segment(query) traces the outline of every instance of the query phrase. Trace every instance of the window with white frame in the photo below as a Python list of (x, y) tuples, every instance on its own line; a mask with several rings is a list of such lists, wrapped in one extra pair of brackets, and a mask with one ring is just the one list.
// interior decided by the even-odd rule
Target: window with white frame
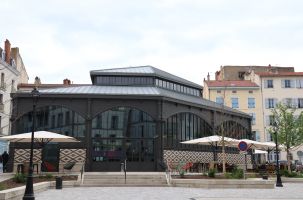
[(265, 80), (264, 87), (267, 88), (273, 88), (274, 87), (273, 84), (273, 80), (271, 79), (267, 80)]
[(251, 124), (254, 125), (256, 124), (256, 114), (254, 113), (249, 113), (252, 118)]
[(295, 86), (295, 81), (290, 79), (283, 79), (281, 83), (282, 84), (282, 88), (294, 88)]
[(258, 131), (252, 131), (253, 139), (256, 141), (260, 141), (261, 140), (260, 136), (260, 132)]
[(303, 108), (303, 98), (298, 98), (298, 102), (297, 107), (299, 108)]
[(277, 99), (273, 98), (269, 98), (265, 99), (265, 106), (267, 109), (270, 108), (275, 108), (275, 107), (277, 103)]
[(224, 101), (223, 97), (216, 97), (216, 103), (223, 105), (224, 105)]
[(255, 98), (248, 98), (248, 108), (255, 108)]
[(299, 88), (303, 88), (303, 79), (297, 79), (296, 82), (296, 87)]
[(232, 108), (239, 108), (238, 98), (237, 97), (233, 97), (231, 98)]
[(267, 126), (271, 126), (274, 125), (275, 122), (274, 115), (267, 115), (266, 118), (266, 124)]
[(272, 135), (267, 131), (266, 135), (266, 139), (268, 142), (273, 141)]

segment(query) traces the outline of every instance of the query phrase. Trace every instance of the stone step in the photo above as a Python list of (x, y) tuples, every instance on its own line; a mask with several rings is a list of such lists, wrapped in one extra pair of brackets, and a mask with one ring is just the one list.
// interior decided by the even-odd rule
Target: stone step
[[(90, 175), (84, 175), (84, 179), (124, 179), (125, 176), (123, 175), (119, 176), (115, 175), (112, 176), (108, 175), (94, 175), (96, 176)], [(156, 180), (154, 179), (159, 180), (164, 180), (166, 179), (165, 176), (142, 176), (126, 175), (127, 179), (149, 179)]]
[[(125, 179), (84, 179), (84, 183), (94, 182), (103, 183), (124, 183), (125, 181)], [(131, 183), (166, 183), (166, 180), (155, 180), (151, 179), (147, 181), (145, 180), (147, 179), (126, 179), (126, 182)]]
[(151, 173), (153, 172), (147, 173), (137, 173), (131, 172), (127, 173), (126, 178), (126, 184), (125, 182), (125, 178), (124, 173), (114, 172), (109, 173), (107, 172), (94, 172), (90, 173), (85, 173), (83, 177), (83, 186), (116, 186), (165, 186), (167, 185), (165, 173)]

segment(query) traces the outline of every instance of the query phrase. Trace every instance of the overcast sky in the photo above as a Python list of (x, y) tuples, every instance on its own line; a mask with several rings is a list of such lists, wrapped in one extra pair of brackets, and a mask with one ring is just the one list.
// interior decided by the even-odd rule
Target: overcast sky
[(61, 83), (64, 78), (68, 78), (74, 83), (91, 83), (89, 74), (90, 70), (120, 67), (151, 65), (199, 84), (202, 83), (208, 72), (214, 77), (214, 72), (220, 69), (220, 65), (263, 65), (294, 66), (296, 71), (303, 71), (303, 1), (297, 0), (184, 0), (78, 0), (0, 0), (0, 41), (3, 48), (5, 39), (9, 39), (13, 47), (19, 47), (24, 62), (30, 78), (29, 83), (33, 82), (35, 76), (40, 76), (42, 83)]

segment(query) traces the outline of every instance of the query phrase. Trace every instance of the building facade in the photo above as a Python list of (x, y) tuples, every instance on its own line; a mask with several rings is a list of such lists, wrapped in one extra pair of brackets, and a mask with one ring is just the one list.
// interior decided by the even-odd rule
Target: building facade
[(233, 80), (235, 81), (217, 80), (205, 80), (204, 82), (203, 97), (207, 99), (215, 102), (246, 113), (252, 117), (252, 123), (251, 121), (252, 129), (252, 138), (258, 141), (266, 141), (264, 130), (263, 115), (262, 111), (261, 92), (259, 85), (253, 82), (249, 81), (241, 81)]
[[(303, 111), (303, 72), (261, 72), (257, 73), (253, 71), (246, 75), (245, 79), (249, 79), (259, 85), (261, 90), (262, 104), (263, 118), (265, 137), (266, 135), (266, 141), (271, 141), (273, 140), (271, 136), (268, 132), (269, 127), (271, 126), (273, 122), (272, 118), (273, 118), (271, 110), (275, 107), (278, 102), (283, 103), (291, 108), (295, 108), (296, 110), (294, 114), (297, 116)], [(297, 152), (302, 150), (303, 147), (292, 149), (292, 156), (293, 160), (300, 160)], [(281, 160), (286, 160), (286, 153), (282, 152), (281, 156), (282, 156)], [(269, 159), (274, 160), (274, 154), (271, 154)]]
[[(6, 40), (4, 44), (4, 49), (0, 48), (0, 74), (1, 72), (0, 84), (0, 135), (9, 135), (11, 130), (10, 121), (12, 107), (10, 93), (16, 92), (18, 83), (27, 83), (28, 79), (27, 73), (18, 48), (16, 47), (11, 49), (11, 45), (9, 41), (10, 40)], [(0, 154), (7, 149), (7, 143), (3, 142), (0, 142)]]
[(294, 72), (294, 67), (288, 67), (270, 66), (272, 65), (264, 66), (255, 66), (251, 65), (243, 66), (239, 66), (227, 65), (225, 66), (221, 66), (219, 72), (218, 70), (215, 74), (215, 80), (244, 80), (244, 75), (247, 73), (252, 71), (253, 70), (256, 72), (254, 73), (269, 72), (276, 72), (274, 73), (283, 72)]
[[(221, 124), (223, 124), (228, 136), (236, 138), (251, 138), (251, 125), (250, 116), (242, 112), (226, 107), (222, 110), (220, 105), (202, 98), (202, 86), (150, 66), (141, 67), (133, 67), (91, 71), (92, 85), (74, 86), (72, 84), (67, 87), (49, 88), (38, 87), (41, 94), (37, 104), (37, 130), (47, 130), (75, 137), (82, 142), (78, 144), (50, 144), (49, 147), (53, 152), (57, 152), (51, 163), (58, 168), (67, 157), (76, 160), (80, 148), (85, 161), (86, 171), (120, 171), (120, 163), (127, 159), (127, 171), (156, 171), (163, 170), (166, 161), (175, 162), (200, 162), (210, 163), (213, 159), (211, 146), (205, 145), (186, 145), (179, 142), (217, 134), (220, 130)], [(14, 106), (12, 119), (13, 123), (12, 133), (31, 132), (32, 124), (32, 98), (29, 90), (20, 90), (13, 95)], [(244, 156), (239, 154), (238, 148), (228, 148), (228, 163), (244, 163)], [(29, 148), (28, 144), (16, 144), (11, 145), (11, 151), (17, 155), (16, 150)], [(47, 155), (42, 151), (42, 156), (45, 161)], [(72, 151), (76, 152), (74, 158), (72, 158)], [(222, 157), (219, 152), (219, 162)]]

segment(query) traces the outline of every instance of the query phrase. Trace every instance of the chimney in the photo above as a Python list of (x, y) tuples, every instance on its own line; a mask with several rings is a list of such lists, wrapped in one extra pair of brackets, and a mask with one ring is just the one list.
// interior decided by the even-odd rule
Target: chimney
[(71, 83), (71, 81), (70, 80), (66, 78), (66, 79), (63, 80), (63, 84), (66, 85), (70, 85)]
[(34, 83), (36, 87), (39, 85), (41, 85), (41, 81), (39, 77), (37, 76), (36, 75)]
[(208, 81), (210, 81), (210, 75), (208, 71), (207, 80)]
[(8, 39), (6, 39), (5, 44), (4, 51), (5, 49), (5, 62), (10, 65), (12, 63), (10, 62), (11, 56), (11, 45)]

